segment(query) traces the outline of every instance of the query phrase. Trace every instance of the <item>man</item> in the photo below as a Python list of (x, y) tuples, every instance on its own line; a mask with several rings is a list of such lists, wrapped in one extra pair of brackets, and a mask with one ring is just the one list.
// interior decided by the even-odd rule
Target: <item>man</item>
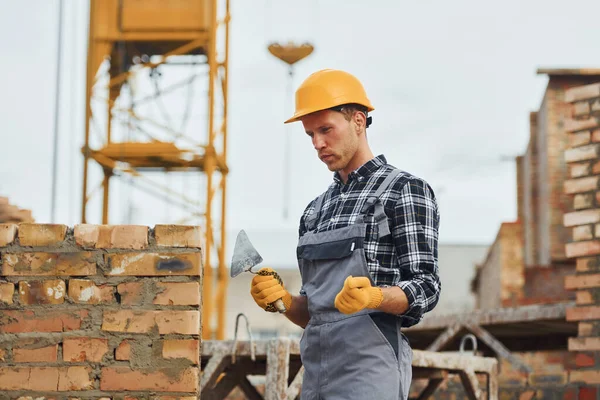
[(337, 70), (323, 70), (310, 75), (296, 91), (296, 113), (284, 123), (301, 121), (320, 159), (334, 173), (333, 182), (328, 189), (309, 204), (301, 217), (297, 253), (302, 282), (301, 294), (293, 297), (285, 288), (276, 272), (268, 268), (262, 269), (252, 282), (251, 293), (257, 304), (267, 311), (275, 313), (274, 301), (281, 299), (286, 309), (284, 316), (304, 329), (300, 344), (302, 361), (305, 368), (301, 399), (306, 400), (336, 400), (367, 399), (388, 400), (407, 399), (412, 375), (412, 349), (400, 329), (418, 323), (426, 312), (431, 311), (438, 302), (441, 286), (438, 275), (437, 250), (439, 212), (433, 191), (425, 181), (388, 164), (384, 156), (374, 157), (367, 141), (366, 130), (372, 120), (368, 113), (374, 110), (361, 83), (349, 73)]

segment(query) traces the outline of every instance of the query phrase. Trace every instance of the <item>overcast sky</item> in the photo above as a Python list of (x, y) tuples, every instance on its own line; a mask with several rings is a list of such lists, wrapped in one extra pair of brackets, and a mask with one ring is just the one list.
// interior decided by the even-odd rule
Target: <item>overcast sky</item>
[[(522, 153), (527, 145), (529, 112), (539, 108), (547, 77), (535, 75), (538, 67), (600, 67), (597, 20), (600, 10), (599, 1), (513, 0), (489, 2), (470, 0), (438, 1), (358, 0), (232, 0), (230, 78), (228, 227), (232, 230), (295, 230), (303, 207), (331, 183), (331, 174), (318, 159), (300, 123), (285, 127), (281, 122), (292, 113), (286, 66), (267, 52), (269, 41), (308, 41), (315, 45), (314, 53), (295, 67), (294, 88), (315, 69), (342, 68), (360, 77), (374, 106), (373, 125), (368, 132), (374, 154), (384, 153), (390, 163), (428, 180), (437, 193), (441, 211), (440, 241), (448, 243), (490, 243), (494, 238), (501, 222), (516, 218), (514, 162), (502, 159)], [(58, 0), (0, 0), (0, 32), (4, 38), (0, 68), (0, 113), (2, 117), (0, 171), (0, 193), (22, 208), (32, 209), (37, 222), (50, 221), (52, 146), (55, 108)], [(84, 89), (87, 36), (87, 1), (64, 0), (60, 101), (60, 136), (57, 222), (72, 224), (80, 222), (82, 160), (80, 150), (84, 136)], [(117, 182), (111, 204), (111, 223), (153, 224), (174, 221), (179, 217), (174, 206), (150, 199), (137, 191)], [(292, 186), (289, 220), (282, 219), (284, 140), (286, 134), (290, 135), (293, 150), (290, 179)], [(205, 202), (200, 176), (189, 174), (186, 179), (156, 177), (162, 185)], [(172, 124), (179, 127), (185, 108), (186, 91), (164, 100)], [(205, 100), (201, 87), (193, 94), (197, 105), (186, 128), (204, 127)], [(163, 86), (189, 77), (193, 67), (165, 68)], [(100, 223), (100, 203), (94, 203), (89, 222)], [(166, 121), (155, 104), (153, 113), (159, 122)], [(153, 88), (140, 78), (139, 91)]]

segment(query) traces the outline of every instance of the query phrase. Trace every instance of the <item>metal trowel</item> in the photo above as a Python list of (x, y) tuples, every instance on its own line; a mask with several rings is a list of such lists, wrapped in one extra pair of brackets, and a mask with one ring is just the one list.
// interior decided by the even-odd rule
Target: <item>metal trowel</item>
[[(233, 278), (244, 272), (249, 272), (256, 274), (252, 269), (264, 260), (251, 243), (245, 231), (241, 230), (237, 236), (234, 248), (230, 270), (230, 276)], [(281, 299), (275, 300), (275, 306), (280, 313), (284, 313), (286, 309)]]

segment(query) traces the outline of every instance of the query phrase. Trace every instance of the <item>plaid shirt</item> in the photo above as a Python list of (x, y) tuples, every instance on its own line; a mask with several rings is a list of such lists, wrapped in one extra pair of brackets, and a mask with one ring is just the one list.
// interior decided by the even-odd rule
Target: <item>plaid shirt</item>
[[(376, 285), (396, 285), (403, 289), (408, 299), (409, 307), (403, 316), (402, 325), (406, 327), (417, 324), (426, 312), (431, 311), (438, 302), (441, 286), (438, 274), (438, 241), (439, 213), (433, 190), (425, 181), (402, 171), (381, 197), (388, 220), (391, 234), (377, 239), (372, 209), (366, 216), (367, 227), (364, 247), (368, 269)], [(366, 198), (375, 192), (386, 176), (394, 167), (388, 164), (384, 156), (380, 155), (349, 174), (347, 184), (342, 183), (337, 171), (334, 175), (334, 181), (327, 190), (322, 205), (322, 216), (315, 229), (319, 232), (345, 227), (354, 223)], [(315, 199), (307, 206), (300, 220), (299, 235), (301, 236), (307, 231), (305, 220), (314, 210)], [(301, 289), (302, 296), (307, 294)]]

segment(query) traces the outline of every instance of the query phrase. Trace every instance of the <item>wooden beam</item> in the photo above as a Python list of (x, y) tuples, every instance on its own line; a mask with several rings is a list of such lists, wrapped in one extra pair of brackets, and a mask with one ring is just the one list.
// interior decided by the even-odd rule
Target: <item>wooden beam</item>
[(267, 356), (267, 366), (265, 388), (265, 400), (282, 400), (286, 399), (286, 394), (288, 387), (289, 364), (290, 352), (290, 339), (285, 337), (280, 337), (269, 341)]
[(431, 351), (436, 352), (441, 350), (450, 342), (451, 342), (458, 333), (463, 327), (461, 324), (456, 323), (447, 328), (444, 332), (437, 337), (435, 341), (428, 346), (427, 351)]
[(435, 376), (430, 378), (428, 384), (424, 389), (418, 396), (417, 400), (425, 400), (430, 398), (435, 392), (440, 385), (447, 379), (448, 373), (445, 371), (438, 371), (438, 374)]
[(481, 391), (479, 387), (479, 383), (476, 375), (473, 370), (467, 369), (458, 373), (465, 389), (466, 394), (469, 400), (482, 400), (483, 396)]

